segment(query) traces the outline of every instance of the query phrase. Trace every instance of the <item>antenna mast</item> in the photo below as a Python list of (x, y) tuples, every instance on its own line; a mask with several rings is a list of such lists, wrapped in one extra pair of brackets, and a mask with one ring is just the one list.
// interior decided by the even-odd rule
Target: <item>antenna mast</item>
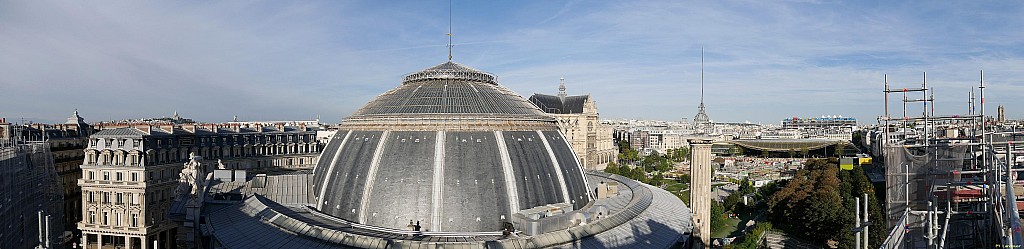
[(700, 98), (701, 104), (703, 107), (703, 103), (704, 83), (704, 50), (702, 46), (701, 50), (702, 54), (701, 55), (701, 96)]
[(449, 0), (449, 30), (448, 35), (447, 33), (449, 39), (448, 46), (449, 51), (448, 58), (449, 61), (452, 61), (453, 56), (452, 53), (453, 46), (452, 39), (452, 14), (453, 16), (452, 7), (452, 0)]

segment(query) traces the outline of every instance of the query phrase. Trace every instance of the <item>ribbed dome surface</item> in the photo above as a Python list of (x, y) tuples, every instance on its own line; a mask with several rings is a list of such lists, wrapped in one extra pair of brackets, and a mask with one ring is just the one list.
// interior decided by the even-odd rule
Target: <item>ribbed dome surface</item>
[(382, 94), (354, 113), (351, 117), (361, 117), (377, 115), (414, 114), (495, 114), (519, 116), (532, 116), (536, 118), (542, 118), (546, 116), (543, 112), (514, 92), (498, 84), (493, 75), (453, 62), (448, 62), (414, 73), (407, 75), (400, 86)]
[(522, 210), (553, 204), (565, 205), (574, 210), (582, 208), (591, 201), (585, 178), (576, 156), (563, 135), (558, 130), (554, 119), (517, 94), (496, 83), (494, 76), (453, 62), (448, 62), (406, 76), (401, 85), (379, 96), (344, 121), (339, 130), (325, 147), (315, 168), (312, 190), (317, 198), (316, 209), (329, 215), (364, 224), (395, 229), (406, 229), (410, 221), (418, 221), (425, 231), (462, 232), (490, 232), (502, 230), (502, 223)]

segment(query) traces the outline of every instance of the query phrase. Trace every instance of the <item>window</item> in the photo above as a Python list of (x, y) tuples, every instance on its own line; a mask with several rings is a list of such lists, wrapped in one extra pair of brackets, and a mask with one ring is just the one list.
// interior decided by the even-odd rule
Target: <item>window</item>
[(95, 211), (89, 211), (89, 223), (91, 223), (95, 224), (96, 222), (96, 215)]
[(126, 141), (125, 139), (120, 139), (118, 143), (119, 147), (124, 147), (124, 145)]
[(102, 173), (103, 177), (104, 182), (105, 181), (109, 181), (110, 179), (110, 177), (109, 172), (105, 171), (103, 171)]
[(123, 173), (121, 172), (116, 172), (116, 178), (114, 178), (118, 181), (123, 181)]
[(103, 225), (109, 225), (109, 213), (106, 211), (105, 210), (102, 214), (102, 217)]
[(119, 211), (116, 215), (115, 222), (116, 226), (122, 226), (122, 215)]
[(135, 194), (133, 193), (128, 193), (129, 203), (130, 204), (139, 204), (135, 202), (135, 197), (134, 199)]
[(88, 171), (88, 179), (91, 180), (95, 180), (95, 176), (93, 171)]
[(103, 203), (110, 203), (109, 192), (103, 192), (102, 195), (103, 198), (102, 198)]
[(136, 172), (132, 172), (131, 175), (131, 181), (136, 182), (138, 181), (138, 174)]
[(95, 202), (94, 196), (94, 192), (90, 191), (88, 191), (88, 202), (92, 203)]
[(122, 204), (123, 202), (123, 194), (121, 193), (116, 193), (116, 204)]
[(138, 227), (138, 214), (131, 214), (131, 226), (134, 227)]

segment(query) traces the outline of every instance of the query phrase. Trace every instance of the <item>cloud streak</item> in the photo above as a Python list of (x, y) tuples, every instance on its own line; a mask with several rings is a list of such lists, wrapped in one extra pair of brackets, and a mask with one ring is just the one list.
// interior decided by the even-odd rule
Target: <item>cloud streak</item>
[[(699, 3), (652, 1), (602, 2), (546, 1), (533, 3), (455, 2), (455, 60), (498, 75), (501, 82), (521, 94), (554, 93), (559, 77), (565, 76), (570, 93), (590, 93), (596, 98), (603, 118), (691, 119), (696, 109), (700, 76), (700, 47), (706, 48), (706, 100), (710, 117), (719, 121), (776, 122), (786, 117), (840, 114), (871, 122), (882, 112), (882, 81), (885, 74), (895, 86), (916, 86), (925, 70), (936, 91), (938, 113), (960, 113), (970, 87), (977, 84), (977, 71), (985, 68), (990, 103), (1006, 105), (1012, 119), (1023, 108), (1024, 74), (1024, 35), (1016, 31), (1024, 22), (1022, 3), (854, 2), (798, 2), (722, 1)], [(90, 121), (170, 115), (173, 110), (204, 121), (225, 121), (235, 114), (244, 119), (305, 119), (321, 113), (327, 122), (338, 122), (373, 97), (397, 85), (402, 75), (443, 62), (447, 57), (447, 2), (315, 2), (293, 3), (261, 2), (194, 3), (178, 2), (115, 2), (102, 5), (56, 1), (5, 2), (0, 4), (0, 60), (0, 116), (59, 121), (77, 107)]]

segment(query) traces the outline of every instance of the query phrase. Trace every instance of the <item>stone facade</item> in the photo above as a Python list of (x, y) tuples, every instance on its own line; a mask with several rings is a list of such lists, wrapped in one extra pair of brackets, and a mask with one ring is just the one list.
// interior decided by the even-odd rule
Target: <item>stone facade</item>
[(617, 153), (613, 137), (613, 126), (599, 122), (599, 114), (597, 110), (596, 103), (590, 95), (568, 96), (565, 92), (564, 82), (560, 86), (558, 95), (534, 94), (528, 99), (542, 110), (556, 117), (560, 131), (568, 138), (572, 147), (584, 168), (590, 170), (602, 170), (606, 167), (608, 162), (614, 161)]
[(189, 161), (189, 155), (194, 154), (210, 160), (203, 165), (217, 165), (218, 161), (229, 168), (248, 169), (256, 171), (280, 168), (311, 169), (315, 164), (322, 145), (316, 140), (316, 129), (304, 126), (297, 127), (280, 124), (271, 125), (234, 123), (217, 125), (171, 124), (128, 124), (98, 125), (99, 131), (90, 136), (81, 167), (83, 176), (78, 182), (82, 189), (82, 220), (76, 224), (82, 232), (81, 243), (91, 248), (108, 247), (131, 248), (175, 248), (176, 224), (166, 218), (183, 164)]
[(691, 177), (691, 209), (693, 213), (694, 234), (698, 239), (695, 244), (707, 249), (710, 244), (710, 217), (711, 171), (711, 164), (712, 157), (711, 152), (712, 140), (708, 139), (689, 139), (691, 155), (691, 169), (690, 173)]

